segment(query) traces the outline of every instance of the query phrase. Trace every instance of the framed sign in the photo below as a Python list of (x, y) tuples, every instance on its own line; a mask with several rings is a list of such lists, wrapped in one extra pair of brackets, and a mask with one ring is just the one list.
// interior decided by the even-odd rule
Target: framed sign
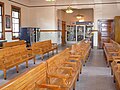
[(5, 23), (6, 29), (10, 29), (11, 27), (11, 19), (10, 15), (5, 15), (5, 20), (6, 18)]

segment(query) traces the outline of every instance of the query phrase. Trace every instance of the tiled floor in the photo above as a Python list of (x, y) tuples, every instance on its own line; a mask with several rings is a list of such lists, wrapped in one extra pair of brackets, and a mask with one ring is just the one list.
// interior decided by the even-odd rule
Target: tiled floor
[(77, 82), (77, 90), (116, 90), (115, 88), (115, 84), (113, 82), (113, 76), (111, 76), (111, 73), (110, 68), (107, 67), (105, 62), (104, 53), (103, 55), (103, 50), (99, 50), (95, 49), (90, 51), (92, 52), (91, 53), (89, 58), (86, 64), (87, 65), (83, 67), (83, 70), (81, 75), (80, 76), (80, 80), (81, 81)]
[[(105, 59), (103, 54), (103, 50), (92, 49), (89, 59), (86, 64), (87, 65), (83, 67), (82, 74), (80, 76), (80, 80), (81, 81), (77, 82), (76, 90), (115, 90), (115, 84), (113, 82), (113, 78), (110, 73), (110, 68), (106, 67)], [(13, 78), (18, 76), (24, 72), (32, 68), (37, 65), (41, 62), (40, 58), (38, 55), (36, 63), (34, 66), (33, 61), (29, 61), (29, 68), (26, 69), (25, 67), (25, 63), (20, 65), (19, 67), (20, 67), (19, 73), (16, 73), (16, 69), (14, 68), (11, 69), (7, 71), (7, 80), (4, 80), (3, 77), (3, 73), (4, 72), (0, 71), (0, 85), (2, 85), (7, 82)], [(60, 46), (59, 45), (60, 49), (59, 47), (59, 52), (65, 48), (71, 46), (69, 45), (65, 46), (62, 47)], [(49, 59), (48, 58), (47, 54), (46, 56), (45, 54), (45, 60)], [(49, 56), (52, 57), (52, 55)]]

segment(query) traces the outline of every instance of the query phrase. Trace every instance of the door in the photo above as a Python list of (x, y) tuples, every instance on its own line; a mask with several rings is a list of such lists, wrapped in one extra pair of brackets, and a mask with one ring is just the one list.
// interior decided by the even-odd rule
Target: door
[(68, 43), (75, 42), (76, 42), (76, 26), (73, 26), (67, 25), (67, 41)]
[(114, 33), (113, 24), (113, 20), (98, 20), (98, 26), (99, 30), (98, 35), (98, 43), (99, 47), (98, 45), (99, 48), (103, 48), (103, 44), (105, 43), (109, 43), (111, 38), (112, 39), (114, 40)]
[(66, 22), (64, 21), (62, 21), (62, 37), (61, 35), (62, 41), (62, 45), (65, 45), (66, 43)]
[(76, 35), (77, 41), (76, 39), (77, 42), (82, 40), (85, 39), (85, 25), (77, 25), (76, 28)]
[(67, 26), (67, 43), (75, 43), (84, 39), (85, 39), (85, 34), (86, 36), (85, 32), (86, 34), (85, 30), (86, 32), (86, 26), (84, 25), (76, 25), (72, 26)]

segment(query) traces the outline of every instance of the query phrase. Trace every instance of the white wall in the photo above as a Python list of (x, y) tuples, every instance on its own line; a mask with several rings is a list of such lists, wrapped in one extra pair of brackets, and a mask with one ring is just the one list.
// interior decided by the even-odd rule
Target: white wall
[[(7, 0), (0, 0), (0, 1), (5, 3), (5, 14), (10, 15), (11, 13), (10, 9), (11, 5), (15, 5), (21, 7), (22, 12), (21, 23), (22, 26), (31, 26), (40, 27), (42, 31), (43, 30), (56, 30), (57, 24), (57, 14), (56, 10), (59, 9), (65, 9), (68, 7), (66, 6), (61, 6), (53, 7), (55, 6), (39, 7), (30, 7), (30, 8), (19, 5), (12, 3), (11, 3)], [(98, 30), (97, 23), (98, 19), (112, 19), (116, 16), (120, 16), (120, 5), (119, 3), (117, 4), (103, 4), (87, 5), (82, 5), (72, 6), (72, 8), (82, 9), (83, 8), (93, 8), (94, 10), (94, 25), (95, 23), (94, 29), (97, 30)], [(65, 0), (57, 0), (57, 2), (46, 2), (45, 0), (16, 0), (18, 1), (24, 4), (32, 6), (50, 5), (58, 4), (59, 5), (68, 5), (70, 3), (69, 0), (63, 1)], [(120, 0), (89, 0), (72, 0), (71, 3), (74, 4), (85, 4), (101, 3), (108, 2), (106, 3), (112, 2), (116, 2)], [(57, 42), (58, 38), (55, 38), (57, 34), (56, 32), (54, 33), (41, 33), (41, 39), (45, 40), (46, 39), (51, 39), (55, 42)], [(98, 36), (97, 33), (95, 33), (94, 38), (94, 46), (97, 46), (98, 42), (97, 37)], [(6, 39), (11, 38), (9, 35), (11, 34), (8, 31), (6, 34)], [(50, 38), (47, 37), (50, 36)]]
[[(29, 17), (29, 13), (31, 13), (29, 12), (29, 8), (28, 7), (26, 7), (13, 3), (7, 0), (0, 0), (0, 2), (3, 2), (4, 3), (4, 11), (5, 11), (5, 15), (10, 15), (11, 16), (11, 5), (13, 5), (21, 8), (21, 26), (29, 26), (30, 23), (29, 23), (30, 17)], [(12, 33), (11, 32), (5, 32), (5, 39), (9, 42), (9, 41), (12, 41)], [(19, 0), (20, 1), (25, 3), (28, 3), (27, 0)], [(15, 1), (16, 1), (16, 0)], [(18, 1), (18, 0), (17, 0)], [(5, 29), (6, 30), (6, 29)], [(11, 29), (10, 30), (11, 30)]]
[(30, 24), (31, 26), (35, 26), (39, 27), (43, 30), (54, 30), (56, 25), (55, 24), (55, 17), (56, 17), (55, 13), (56, 15), (54, 7), (44, 7), (38, 8), (40, 7), (36, 8), (30, 8)]

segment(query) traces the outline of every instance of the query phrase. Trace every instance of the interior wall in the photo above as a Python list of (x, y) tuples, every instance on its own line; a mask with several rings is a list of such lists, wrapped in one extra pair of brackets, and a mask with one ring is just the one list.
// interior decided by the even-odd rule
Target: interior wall
[[(6, 0), (2, 0), (0, 1), (5, 3), (5, 15), (11, 15), (11, 5), (15, 5), (21, 7), (22, 12), (21, 21), (21, 26), (31, 26), (40, 27), (42, 31), (43, 30), (57, 30), (57, 9), (65, 9), (68, 7), (66, 6), (55, 6), (57, 7), (52, 6), (43, 6), (45, 5), (52, 5), (56, 4), (63, 5), (68, 5), (70, 2), (69, 1), (57, 0), (57, 3), (53, 2), (47, 2), (44, 0), (28, 0), (30, 1), (25, 0), (16, 0), (18, 1), (24, 4), (26, 4), (32, 6), (36, 6), (34, 7), (29, 7), (29, 8), (24, 6), (12, 3), (10, 1)], [(120, 3), (110, 3), (110, 2), (114, 2), (113, 1), (113, 0), (74, 0), (70, 3), (74, 4), (81, 4), (79, 5), (75, 5), (71, 7), (73, 8), (82, 9), (87, 7), (88, 8), (93, 8), (94, 12), (94, 29), (97, 30), (98, 30), (98, 28), (97, 23), (98, 19), (114, 19), (115, 16), (120, 16)], [(50, 36), (50, 40), (51, 39), (55, 42), (59, 41), (58, 40), (58, 38), (52, 37), (59, 35), (56, 33), (52, 32), (52, 34), (47, 32), (44, 35), (42, 32), (41, 37), (41, 39), (44, 40), (49, 37), (46, 36)], [(97, 46), (98, 42), (97, 36), (98, 38), (97, 31), (94, 36), (94, 46)], [(10, 41), (11, 40), (11, 32), (6, 32), (6, 39)], [(119, 1), (120, 0), (115, 0), (114, 1), (115, 2)], [(108, 4), (104, 4), (107, 2)], [(42, 5), (43, 7), (39, 7)], [(70, 21), (70, 17), (68, 17), (69, 19)], [(105, 3), (103, 4), (101, 3)], [(87, 4), (89, 5), (86, 5)]]
[[(29, 26), (30, 26), (29, 19), (30, 21), (29, 12), (30, 14), (29, 9), (29, 8), (15, 3), (11, 2), (7, 0), (0, 0), (0, 2), (3, 2), (4, 3), (4, 7), (5, 15), (10, 15), (11, 17), (11, 5), (13, 5), (21, 8), (21, 25), (22, 27)], [(11, 41), (12, 41), (12, 32), (5, 32), (5, 38), (8, 42)], [(22, 4), (24, 1), (24, 3), (28, 3), (27, 0), (22, 0)], [(9, 29), (6, 29), (5, 27), (5, 30), (10, 30), (13, 28)]]

